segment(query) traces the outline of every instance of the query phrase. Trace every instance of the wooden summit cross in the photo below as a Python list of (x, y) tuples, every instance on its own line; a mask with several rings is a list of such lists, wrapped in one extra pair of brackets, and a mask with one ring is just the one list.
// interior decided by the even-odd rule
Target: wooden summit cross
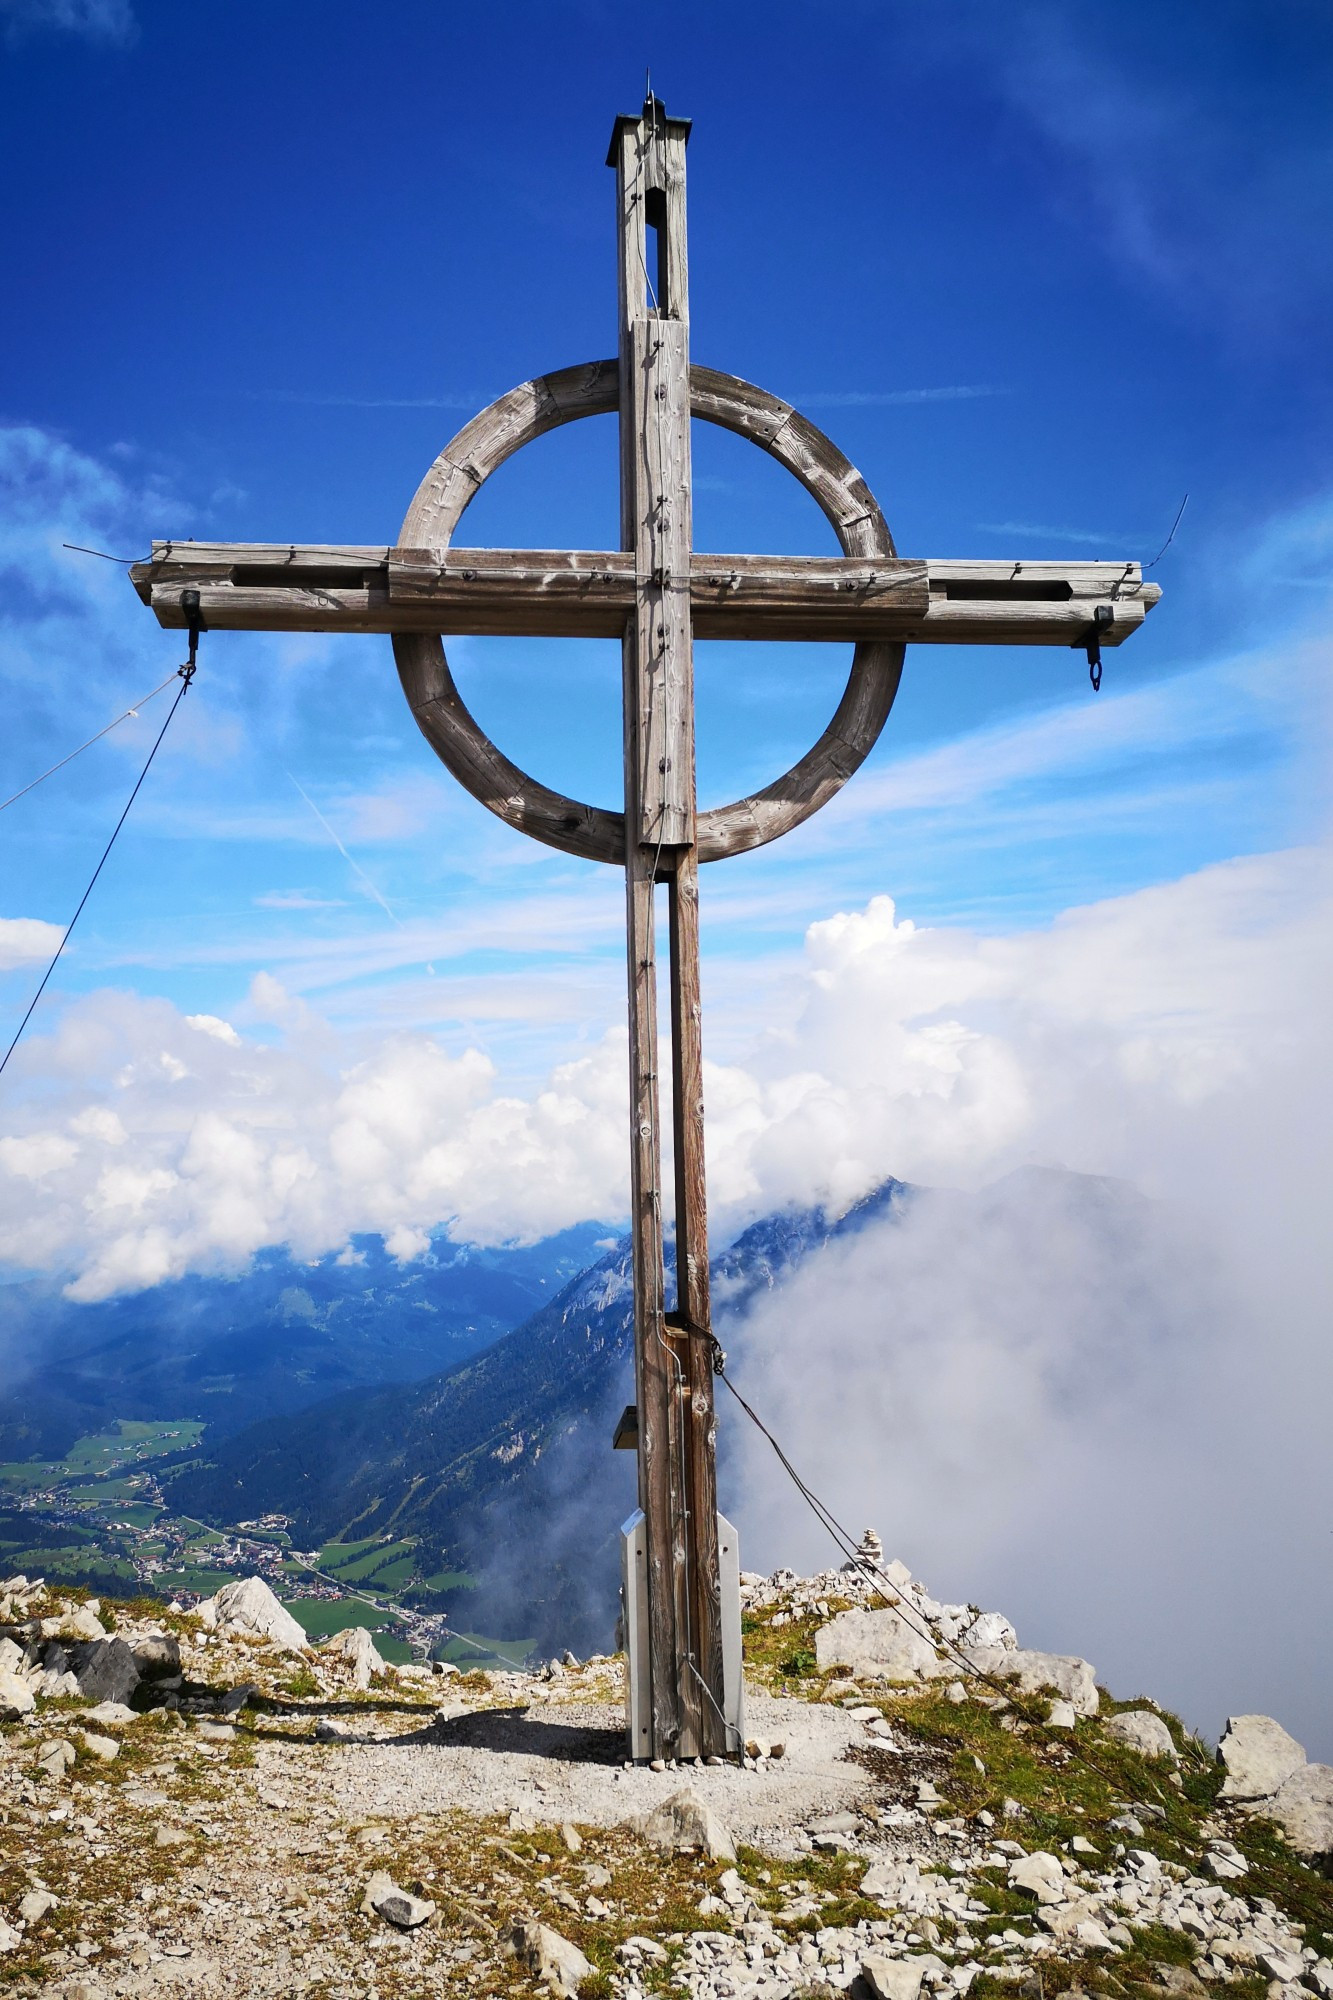
[[(830, 801), (875, 745), (897, 691), (907, 642), (1052, 644), (1087, 648), (1097, 681), (1100, 645), (1121, 643), (1160, 595), (1135, 564), (903, 560), (869, 487), (832, 442), (785, 402), (737, 378), (689, 362), (684, 154), (690, 128), (650, 95), (641, 114), (617, 119), (609, 157), (617, 179), (619, 358), (564, 369), (520, 386), (480, 413), (443, 451), (421, 483), (393, 548), (154, 542), (152, 557), (130, 575), (164, 627), (390, 633), (402, 685), (424, 736), (461, 783), (507, 823), (552, 846), (626, 871), (632, 1213), (640, 1574), (631, 1625), (631, 1755), (677, 1759), (737, 1749), (734, 1673), (724, 1674), (724, 1623), (735, 1629), (737, 1606), (720, 1582), (705, 1185), (698, 933), (698, 867), (782, 836)], [(625, 776), (623, 813), (573, 801), (532, 780), (485, 737), (458, 694), (440, 634), (616, 636), (623, 646)], [(819, 741), (783, 777), (732, 805), (696, 810), (692, 636), (855, 642), (849, 682)], [(560, 424), (619, 411), (622, 548), (616, 552), (471, 550), (450, 546), (458, 520), (486, 478), (519, 447)], [(692, 550), (690, 417), (719, 424), (758, 444), (791, 470), (829, 518), (844, 552), (836, 559), (697, 554)], [(667, 891), (677, 1308), (665, 1309), (654, 885)]]

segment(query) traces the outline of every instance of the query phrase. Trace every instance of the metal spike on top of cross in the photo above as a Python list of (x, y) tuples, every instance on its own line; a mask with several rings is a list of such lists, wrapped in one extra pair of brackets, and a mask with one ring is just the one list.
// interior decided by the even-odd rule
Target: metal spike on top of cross
[[(739, 1747), (738, 1673), (723, 1659), (739, 1645), (734, 1536), (718, 1518), (706, 1211), (698, 934), (698, 867), (778, 838), (831, 800), (876, 743), (898, 688), (907, 643), (1047, 644), (1087, 649), (1090, 664), (1136, 629), (1161, 593), (1134, 563), (900, 559), (872, 491), (833, 443), (788, 404), (741, 379), (690, 363), (685, 183), (688, 121), (670, 117), (650, 92), (641, 114), (616, 120), (608, 162), (616, 171), (619, 355), (528, 381), (484, 410), (441, 453), (419, 487), (394, 547), (159, 542), (130, 576), (164, 627), (390, 633), (402, 685), (424, 736), (451, 771), (489, 809), (536, 840), (625, 869), (630, 1047), (631, 1198), (639, 1515), (626, 1527), (630, 1752), (639, 1759), (724, 1754)], [(616, 636), (622, 641), (625, 769), (622, 813), (566, 798), (523, 773), (482, 733), (453, 684), (441, 634)], [(720, 808), (696, 809), (692, 637), (855, 641), (848, 685), (825, 732), (792, 769), (757, 793)], [(483, 481), (522, 444), (575, 419), (619, 411), (621, 550), (609, 552), (455, 548), (452, 533)], [(843, 553), (832, 559), (700, 554), (692, 549), (690, 418), (718, 423), (761, 446), (794, 473), (831, 521)], [(676, 1308), (666, 1307), (654, 891), (662, 884), (668, 909)]]

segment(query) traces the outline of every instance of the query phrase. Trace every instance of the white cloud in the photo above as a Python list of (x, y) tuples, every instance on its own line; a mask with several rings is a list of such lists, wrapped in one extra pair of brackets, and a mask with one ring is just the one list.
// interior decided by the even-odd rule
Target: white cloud
[(216, 1015), (203, 1013), (184, 1016), (186, 1025), (215, 1039), (234, 1047), (240, 1045), (240, 1038), (232, 1025)]
[[(1312, 1107), (1325, 1039), (1319, 1004), (1333, 970), (1333, 864), (1315, 849), (1219, 865), (1182, 881), (1069, 912), (1049, 927), (1011, 936), (912, 925), (884, 897), (811, 926), (802, 973), (768, 1006), (770, 1029), (739, 1062), (707, 1065), (710, 1194), (719, 1228), (792, 1200), (847, 1204), (884, 1177), (972, 1185), (1034, 1157), (1131, 1177), (1152, 1192), (1175, 1190), (1198, 1133), (1292, 1062), (1308, 1068)], [(236, 1267), (266, 1243), (289, 1242), (301, 1256), (335, 1250), (357, 1231), (379, 1231), (405, 1256), (440, 1224), (471, 1240), (530, 1239), (583, 1218), (624, 1214), (626, 1203), (624, 1035), (616, 1029), (523, 1097), (507, 1091), (490, 1056), (411, 1032), (364, 1044), (355, 1057), (317, 1014), (261, 975), (241, 1016), (263, 1033), (123, 993), (101, 992), (67, 1007), (53, 1033), (20, 1046), (1, 1162), (12, 1177), (0, 1230), (0, 1258), (71, 1271), (77, 1296), (91, 1297), (193, 1268)]]
[(0, 919), (0, 971), (48, 960), (54, 953), (63, 935), (63, 926), (37, 919)]

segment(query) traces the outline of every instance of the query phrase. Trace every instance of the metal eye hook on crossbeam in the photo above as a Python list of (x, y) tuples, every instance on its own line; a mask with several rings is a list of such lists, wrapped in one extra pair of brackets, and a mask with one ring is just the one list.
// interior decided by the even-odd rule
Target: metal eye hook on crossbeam
[(1114, 610), (1110, 604), (1097, 604), (1094, 609), (1092, 625), (1085, 640), (1077, 642), (1084, 646), (1089, 667), (1089, 676), (1094, 693), (1100, 690), (1102, 675), (1101, 635), (1114, 621)]
[(181, 593), (181, 607), (187, 620), (188, 650), (188, 660), (177, 670), (188, 687), (196, 672), (199, 637), (206, 624), (202, 616), (200, 592), (197, 588), (188, 588)]

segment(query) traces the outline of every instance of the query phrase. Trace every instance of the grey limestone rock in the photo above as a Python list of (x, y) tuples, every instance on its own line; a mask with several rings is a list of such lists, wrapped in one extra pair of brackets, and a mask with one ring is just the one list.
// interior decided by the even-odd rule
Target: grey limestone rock
[(963, 1648), (1001, 1647), (1007, 1650), (1016, 1650), (1018, 1645), (1016, 1630), (1008, 1619), (998, 1612), (981, 1612), (959, 1636), (959, 1643)]
[(307, 1635), (294, 1617), (284, 1608), (268, 1585), (257, 1575), (222, 1587), (213, 1599), (207, 1600), (198, 1607), (200, 1615), (220, 1633), (234, 1632), (266, 1638), (287, 1652), (302, 1652), (307, 1646)]
[(1245, 1801), (1271, 1797), (1290, 1776), (1307, 1762), (1305, 1750), (1273, 1718), (1261, 1715), (1230, 1716), (1219, 1745), (1218, 1756), (1227, 1773), (1220, 1791), (1221, 1798)]
[(892, 1959), (879, 1955), (870, 1955), (861, 1960), (861, 1974), (876, 2000), (918, 2000), (922, 1985), (925, 1963), (923, 1958)]
[(0, 1669), (0, 1721), (13, 1721), (31, 1713), (36, 1706), (35, 1696), (28, 1684), (15, 1673)]
[(1022, 1649), (997, 1647), (966, 1648), (966, 1655), (973, 1668), (994, 1678), (1014, 1681), (1021, 1692), (1034, 1693), (1045, 1687), (1052, 1687), (1072, 1705), (1077, 1714), (1085, 1716), (1097, 1715), (1099, 1707), (1095, 1670), (1087, 1661), (1075, 1656), (1063, 1656)]
[(1031, 1893), (1041, 1906), (1062, 1902), (1066, 1899), (1066, 1878), (1059, 1859), (1049, 1852), (1039, 1851), (1010, 1861), (1007, 1873), (1010, 1886)]
[(923, 1633), (921, 1617), (904, 1617), (892, 1607), (878, 1610), (848, 1610), (837, 1615), (816, 1633), (816, 1660), (822, 1672), (840, 1664), (861, 1677), (895, 1679), (944, 1676), (953, 1679), (957, 1665), (939, 1661), (935, 1647)]
[(180, 1643), (174, 1635), (158, 1632), (144, 1635), (135, 1639), (132, 1644), (132, 1651), (142, 1678), (153, 1680), (175, 1677), (181, 1670)]
[(416, 1929), (430, 1920), (436, 1910), (436, 1903), (415, 1896), (397, 1886), (386, 1873), (376, 1872), (369, 1878), (361, 1905), (363, 1914), (375, 1914), (402, 1930)]
[(1333, 1765), (1305, 1764), (1289, 1775), (1263, 1810), (1282, 1827), (1293, 1847), (1306, 1857), (1318, 1857), (1333, 1854)]
[(95, 1702), (111, 1701), (126, 1706), (140, 1683), (140, 1670), (134, 1654), (123, 1639), (104, 1639), (96, 1641), (79, 1642), (71, 1650), (71, 1667), (83, 1696)]
[(637, 1830), (648, 1843), (663, 1852), (701, 1851), (711, 1860), (735, 1861), (735, 1850), (730, 1834), (696, 1792), (686, 1787), (636, 1822)]
[(577, 1946), (550, 1927), (533, 1920), (519, 1920), (512, 1925), (506, 1937), (506, 1946), (532, 1976), (546, 1984), (566, 1999), (577, 1994), (582, 1983), (591, 1976), (593, 1967)]
[(321, 1657), (335, 1658), (351, 1668), (354, 1685), (359, 1689), (368, 1689), (373, 1675), (386, 1672), (386, 1662), (378, 1651), (369, 1632), (361, 1626), (352, 1626), (330, 1638), (321, 1650)]
[(1105, 1733), (1145, 1757), (1165, 1757), (1177, 1762), (1179, 1754), (1167, 1726), (1160, 1716), (1148, 1709), (1134, 1709), (1112, 1716), (1105, 1724)]

